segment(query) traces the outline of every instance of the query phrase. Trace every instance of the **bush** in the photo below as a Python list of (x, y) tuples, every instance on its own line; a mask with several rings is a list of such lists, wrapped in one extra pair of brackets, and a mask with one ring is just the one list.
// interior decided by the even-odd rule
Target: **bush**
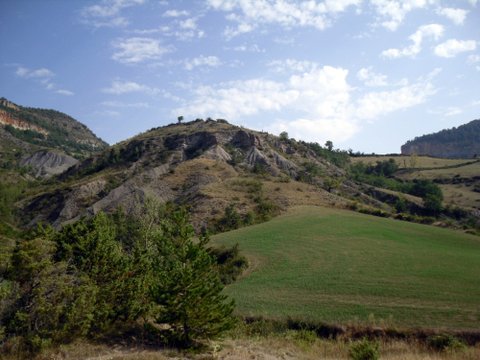
[(373, 342), (366, 338), (361, 340), (354, 343), (350, 346), (349, 355), (351, 359), (356, 360), (375, 360), (379, 359), (379, 346), (378, 342)]
[(462, 342), (455, 337), (451, 335), (445, 334), (439, 334), (441, 335), (436, 335), (428, 337), (427, 342), (428, 347), (436, 351), (453, 351), (462, 349), (466, 346)]

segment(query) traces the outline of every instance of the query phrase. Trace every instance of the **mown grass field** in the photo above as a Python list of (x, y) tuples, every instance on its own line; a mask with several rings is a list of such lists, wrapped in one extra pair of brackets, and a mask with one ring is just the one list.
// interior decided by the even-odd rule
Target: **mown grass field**
[(446, 229), (369, 216), (349, 211), (317, 207), (297, 207), (289, 213), (262, 224), (218, 235), (213, 238), (213, 244), (232, 245), (239, 242), (241, 251), (249, 258), (251, 265), (245, 276), (227, 288), (226, 292), (236, 300), (238, 314), (243, 315), (262, 316), (280, 319), (290, 317), (317, 322), (360, 325), (373, 324), (390, 326), (456, 329), (480, 329), (480, 238)]

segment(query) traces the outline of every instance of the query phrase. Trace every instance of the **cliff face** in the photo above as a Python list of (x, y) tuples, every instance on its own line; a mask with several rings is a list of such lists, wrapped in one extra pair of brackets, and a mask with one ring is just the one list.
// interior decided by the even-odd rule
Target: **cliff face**
[(422, 136), (408, 142), (401, 147), (401, 153), (404, 155), (418, 154), (416, 155), (426, 155), (435, 157), (450, 158), (472, 158), (476, 156), (480, 156), (480, 120), (476, 120), (456, 128), (441, 131), (437, 133)]

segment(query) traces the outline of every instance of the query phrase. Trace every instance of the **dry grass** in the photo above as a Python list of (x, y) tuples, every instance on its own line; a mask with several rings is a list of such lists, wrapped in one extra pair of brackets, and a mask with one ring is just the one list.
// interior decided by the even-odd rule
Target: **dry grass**
[[(472, 159), (448, 159), (436, 158), (425, 156), (417, 156), (414, 161), (414, 168), (440, 168), (449, 166), (453, 166), (472, 161)], [(378, 161), (384, 161), (393, 158), (400, 168), (412, 168), (412, 156), (390, 156), (386, 155), (384, 156), (374, 156), (356, 157), (352, 157), (351, 160), (353, 163), (362, 162), (369, 164), (374, 164)]]
[[(190, 352), (181, 352), (170, 349), (158, 349), (132, 348), (101, 345), (97, 345), (85, 342), (79, 342), (46, 352), (36, 358), (38, 360), (78, 360), (82, 359), (95, 360), (176, 360), (184, 359), (205, 360), (243, 360), (247, 359), (284, 360), (349, 359), (350, 340), (331, 340), (316, 338), (304, 338), (295, 331), (289, 331), (281, 334), (270, 334), (266, 336), (249, 337), (240, 335), (236, 338), (231, 337), (220, 341), (212, 342), (207, 350), (198, 353)], [(480, 347), (471, 347), (453, 351), (439, 352), (434, 352), (418, 342), (392, 341), (380, 341), (380, 359), (389, 360), (478, 360), (480, 356)]]
[(448, 184), (444, 185), (440, 185), (444, 196), (444, 202), (445, 204), (458, 206), (470, 208), (480, 208), (480, 193), (473, 191), (473, 187), (462, 184)]
[(416, 171), (411, 173), (408, 173), (402, 176), (403, 178), (410, 179), (422, 178), (423, 179), (451, 179), (456, 177), (467, 178), (480, 175), (480, 161), (475, 163), (471, 164), (454, 168), (444, 169), (436, 169)]

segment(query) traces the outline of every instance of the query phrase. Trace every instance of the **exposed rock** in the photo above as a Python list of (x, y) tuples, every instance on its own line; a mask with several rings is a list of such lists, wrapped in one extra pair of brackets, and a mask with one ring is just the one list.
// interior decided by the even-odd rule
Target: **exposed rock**
[(268, 159), (260, 150), (253, 146), (247, 154), (246, 159), (247, 163), (251, 166), (260, 165), (268, 165), (269, 163)]
[(18, 118), (3, 110), (0, 110), (0, 124), (5, 125), (9, 125), (16, 129), (24, 131), (30, 130), (46, 136), (49, 134), (48, 131), (36, 125), (24, 120)]
[(20, 165), (24, 167), (31, 167), (34, 171), (34, 176), (37, 177), (47, 178), (61, 173), (65, 171), (72, 166), (78, 163), (79, 161), (72, 157), (65, 154), (53, 151), (45, 150), (41, 150), (21, 160)]
[(247, 132), (243, 130), (238, 130), (240, 131), (237, 131), (233, 138), (231, 142), (232, 145), (239, 148), (243, 150), (248, 150), (252, 147), (261, 147), (261, 142), (259, 138), (255, 134)]
[(276, 165), (281, 169), (292, 175), (296, 174), (298, 167), (292, 162), (288, 160), (276, 152), (273, 154), (273, 158)]
[(203, 157), (211, 159), (216, 160), (230, 161), (233, 158), (219, 145), (215, 145), (203, 153)]
[(408, 142), (401, 147), (401, 151), (403, 155), (410, 155), (412, 154), (446, 158), (472, 158), (480, 155), (480, 120), (474, 120), (467, 124), (447, 130), (443, 130), (436, 133), (422, 136)]

